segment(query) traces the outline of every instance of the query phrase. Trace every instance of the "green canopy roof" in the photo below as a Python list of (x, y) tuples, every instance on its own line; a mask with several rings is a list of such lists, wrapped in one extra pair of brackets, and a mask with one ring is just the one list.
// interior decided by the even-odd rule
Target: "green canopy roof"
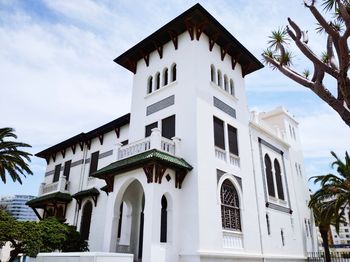
[(78, 192), (72, 195), (73, 198), (77, 199), (81, 199), (85, 197), (92, 196), (98, 196), (100, 194), (99, 190), (94, 187), (92, 188)]
[(192, 166), (185, 161), (184, 159), (177, 157), (156, 149), (153, 149), (148, 151), (123, 159), (116, 161), (105, 167), (97, 171), (92, 174), (93, 177), (100, 177), (107, 174), (113, 173), (118, 174), (141, 166), (146, 163), (151, 162), (160, 162), (165, 164), (169, 167), (173, 168), (176, 170), (183, 170), (188, 171), (192, 170)]
[(54, 202), (60, 202), (67, 203), (71, 201), (72, 199), (71, 195), (67, 193), (58, 192), (54, 192), (56, 193), (53, 193), (41, 196), (33, 199), (25, 203), (29, 206), (32, 207), (44, 207), (47, 203)]

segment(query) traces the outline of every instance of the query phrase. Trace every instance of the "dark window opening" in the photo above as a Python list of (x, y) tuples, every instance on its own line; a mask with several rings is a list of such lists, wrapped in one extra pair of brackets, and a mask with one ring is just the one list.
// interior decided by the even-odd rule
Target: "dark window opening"
[(224, 150), (225, 150), (225, 146), (224, 131), (224, 122), (221, 120), (215, 117), (214, 118), (213, 120), (214, 124), (214, 142), (215, 146), (216, 146)]
[(285, 246), (285, 241), (284, 232), (281, 228), (281, 236), (282, 246)]
[(177, 76), (177, 72), (176, 65), (175, 63), (172, 68), (172, 80), (171, 78), (172, 82), (176, 81)]
[(231, 153), (238, 156), (239, 155), (238, 150), (237, 130), (237, 129), (229, 125), (228, 126), (228, 135), (229, 149), (230, 153)]
[(155, 85), (155, 89), (158, 90), (160, 87), (160, 75), (159, 71), (156, 75), (156, 80), (154, 81), (156, 81)]
[(92, 204), (89, 200), (84, 206), (82, 214), (82, 216), (80, 230), (81, 235), (84, 240), (88, 240), (89, 238), (90, 226), (91, 222), (92, 208)]
[(168, 68), (165, 68), (164, 72), (163, 70), (163, 86), (167, 85), (168, 83)]
[(97, 152), (95, 152), (91, 154), (90, 165), (89, 175), (90, 175), (94, 172), (97, 171), (98, 166), (99, 152), (98, 150)]
[(123, 145), (123, 146), (128, 144), (128, 140), (125, 140), (120, 143)]
[(270, 215), (266, 214), (266, 218), (267, 228), (268, 235), (270, 235), (271, 234), (270, 229), (270, 221), (269, 216)]
[(67, 181), (69, 180), (69, 176), (71, 167), (71, 163), (72, 161), (70, 160), (65, 162), (63, 175), (65, 176)]
[(168, 117), (162, 120), (162, 136), (166, 138), (170, 139), (174, 137), (175, 137), (175, 115)]
[(215, 68), (212, 64), (211, 66), (211, 81), (214, 82), (215, 82)]
[(148, 95), (150, 93), (152, 93), (153, 78), (151, 75), (148, 80), (148, 84), (147, 91)]
[(275, 196), (274, 180), (272, 172), (272, 166), (270, 158), (267, 153), (266, 155), (265, 153), (264, 161), (265, 159), (265, 170), (267, 182), (269, 196), (275, 197), (276, 195)]
[(153, 128), (157, 128), (158, 127), (158, 123), (157, 122), (153, 122), (155, 123), (152, 123), (146, 126), (145, 129), (145, 137), (149, 137), (151, 135), (152, 131)]
[(220, 86), (221, 88), (222, 84), (222, 75), (220, 70), (218, 70), (217, 77), (218, 77), (217, 82), (218, 86)]
[(274, 160), (275, 175), (277, 187), (278, 198), (283, 200), (285, 199), (284, 196), (283, 186), (281, 173), (281, 169), (279, 163), (277, 159)]
[(160, 237), (160, 242), (167, 242), (167, 206), (168, 206), (166, 197), (163, 194), (161, 201), (161, 220)]
[(222, 226), (224, 229), (241, 231), (240, 207), (238, 194), (236, 189), (232, 183), (227, 179), (222, 183), (220, 194), (221, 192), (221, 210)]
[(56, 164), (54, 172), (53, 183), (58, 181), (60, 176), (61, 166), (61, 164), (57, 165)]

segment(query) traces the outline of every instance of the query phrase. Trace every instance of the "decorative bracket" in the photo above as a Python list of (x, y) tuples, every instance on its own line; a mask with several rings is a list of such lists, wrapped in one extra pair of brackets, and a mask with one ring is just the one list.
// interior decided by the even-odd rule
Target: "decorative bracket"
[(167, 168), (166, 167), (159, 164), (156, 164), (155, 167), (156, 168), (155, 171), (155, 181), (153, 182), (161, 184), (161, 181), (164, 174)]
[(149, 164), (144, 166), (143, 165), (143, 169), (147, 178), (147, 183), (152, 183), (153, 181), (153, 170), (154, 164)]
[(64, 150), (61, 150), (62, 157), (65, 158), (66, 150), (67, 149), (62, 149)]
[(120, 128), (118, 127), (114, 129), (114, 130), (116, 134), (117, 138), (119, 138), (120, 134)]
[(84, 141), (80, 141), (79, 144), (81, 151), (83, 151), (84, 145)]
[(219, 35), (218, 33), (214, 34), (213, 34), (212, 38), (210, 35), (209, 38), (209, 49), (211, 52), (213, 48), (215, 43), (216, 43), (217, 40)]
[(107, 176), (105, 177), (104, 177), (107, 187), (107, 192), (110, 193), (108, 192), (113, 192), (114, 182), (114, 176)]
[(193, 24), (186, 20), (185, 21), (185, 25), (187, 29), (188, 33), (189, 32), (191, 40), (194, 40), (194, 30), (195, 28)]
[(91, 139), (87, 139), (89, 140), (86, 140), (85, 144), (86, 144), (88, 149), (90, 150), (91, 146)]
[(52, 158), (55, 163), (56, 160), (56, 153), (52, 153)]
[(50, 162), (50, 156), (47, 157), (46, 155), (45, 159), (47, 164), (51, 163)]
[(174, 45), (176, 51), (178, 48), (178, 38), (177, 34), (173, 33), (172, 31), (168, 31), (168, 33)]
[(229, 46), (229, 44), (228, 44), (224, 47), (220, 47), (221, 59), (223, 61), (225, 57), (225, 56), (227, 53)]
[(155, 47), (156, 48), (160, 58), (161, 60), (163, 56), (163, 46), (158, 44), (157, 42), (153, 42)]
[(181, 189), (182, 183), (186, 175), (186, 172), (184, 171), (178, 171), (180, 170), (176, 171), (175, 176), (175, 188), (177, 188)]
[(239, 54), (235, 57), (231, 56), (231, 60), (232, 70), (234, 70), (237, 63), (240, 58), (241, 54)]
[(72, 145), (71, 148), (74, 155), (76, 151), (76, 144)]
[(207, 21), (206, 21), (202, 23), (201, 22), (198, 26), (197, 24), (196, 31), (196, 39), (199, 40), (204, 28), (207, 24)]
[(98, 138), (101, 145), (103, 145), (104, 134), (100, 134), (102, 135), (98, 135)]
[(141, 50), (141, 53), (143, 57), (147, 67), (149, 66), (149, 52), (148, 54)]

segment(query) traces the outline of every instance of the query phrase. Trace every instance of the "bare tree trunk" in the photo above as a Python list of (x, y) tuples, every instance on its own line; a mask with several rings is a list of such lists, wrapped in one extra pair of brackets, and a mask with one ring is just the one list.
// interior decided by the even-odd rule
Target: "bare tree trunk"
[(325, 261), (327, 262), (331, 262), (331, 258), (330, 253), (328, 241), (328, 235), (329, 227), (325, 227), (319, 226), (320, 233), (322, 238), (324, 250), (325, 252)]

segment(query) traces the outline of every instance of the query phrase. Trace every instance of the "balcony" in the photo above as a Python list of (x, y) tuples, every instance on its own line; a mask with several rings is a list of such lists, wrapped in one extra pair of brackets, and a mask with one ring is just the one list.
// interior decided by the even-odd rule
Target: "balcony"
[(242, 249), (243, 247), (243, 236), (241, 232), (232, 231), (224, 230), (223, 233), (223, 246), (224, 248), (235, 249)]
[(66, 177), (62, 175), (61, 174), (58, 181), (53, 183), (48, 184), (44, 183), (41, 183), (39, 190), (39, 196), (57, 192), (68, 192), (69, 186), (69, 181), (66, 181)]
[(175, 156), (179, 156), (179, 145), (180, 139), (176, 137), (169, 139), (161, 136), (160, 128), (153, 128), (152, 131), (151, 136), (145, 138), (123, 146), (120, 143), (117, 147), (117, 156), (119, 160), (133, 156), (144, 152), (153, 149), (157, 149), (159, 150)]
[[(216, 158), (222, 161), (226, 162), (228, 161), (232, 166), (238, 167), (239, 169), (240, 165), (240, 157), (236, 155), (231, 153), (227, 154), (228, 153), (225, 150), (218, 147), (215, 147), (215, 154)], [(227, 155), (229, 156), (229, 159), (227, 160)]]

